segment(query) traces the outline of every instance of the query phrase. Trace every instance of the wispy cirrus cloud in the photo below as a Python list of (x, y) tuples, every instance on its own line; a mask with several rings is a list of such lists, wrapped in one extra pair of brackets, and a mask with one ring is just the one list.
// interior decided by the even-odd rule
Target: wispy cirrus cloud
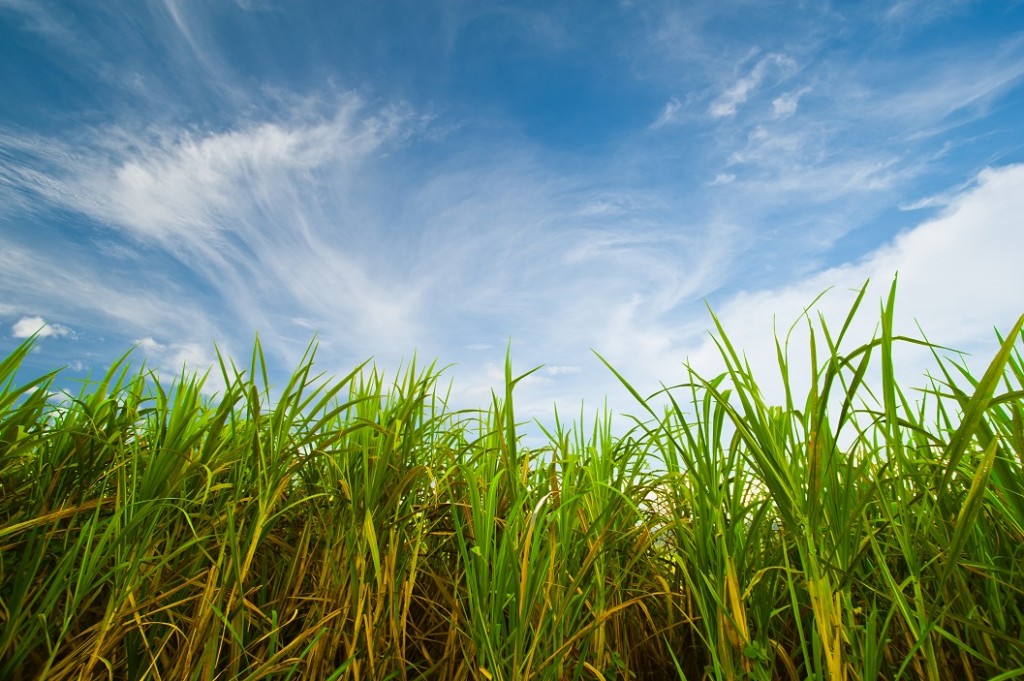
[(793, 91), (785, 93), (776, 98), (772, 102), (772, 107), (773, 113), (776, 118), (785, 118), (791, 116), (797, 112), (800, 99), (806, 94), (811, 91), (811, 87), (804, 87)]
[(884, 24), (888, 23), (897, 25), (901, 27), (920, 28), (929, 24), (940, 18), (958, 14), (977, 2), (974, 0), (952, 0), (948, 2), (936, 3), (925, 0), (897, 0), (896, 2), (883, 4), (883, 8), (877, 16), (877, 21)]
[[(347, 318), (349, 330), (373, 339), (406, 333), (414, 315), (415, 297), (370, 273), (375, 259), (363, 259), (382, 234), (362, 231), (359, 212), (372, 209), (360, 205), (358, 172), (381, 151), (382, 145), (397, 141), (415, 121), (395, 107), (367, 114), (356, 96), (343, 96), (330, 116), (265, 122), (207, 134), (159, 129), (132, 134), (120, 129), (83, 136), (76, 147), (41, 138), (6, 135), (0, 141), (0, 151), (14, 162), (6, 164), (2, 180), (11, 194), (42, 199), (43, 204), (76, 211), (140, 246), (171, 254), (222, 300), (247, 329), (273, 327), (265, 311), (274, 305), (299, 309), (331, 326), (338, 317)], [(106, 237), (102, 251), (133, 255), (127, 245)], [(22, 249), (25, 258), (41, 258), (28, 247)]]
[(683, 106), (679, 99), (672, 97), (665, 105), (657, 118), (649, 127), (654, 130), (677, 123)]
[[(719, 296), (713, 310), (735, 347), (749, 363), (768, 403), (782, 403), (784, 396), (772, 336), (789, 341), (790, 381), (798, 400), (810, 378), (805, 311), (818, 298), (809, 314), (816, 324), (820, 313), (833, 333), (842, 325), (857, 293), (870, 280), (864, 302), (847, 335), (843, 350), (848, 351), (878, 335), (879, 307), (893, 281), (898, 276), (894, 333), (921, 338), (919, 326), (932, 342), (969, 353), (967, 360), (973, 371), (980, 373), (997, 349), (993, 324), (1004, 332), (1024, 311), (1017, 292), (1024, 286), (1024, 274), (1016, 264), (1017, 255), (1024, 247), (1024, 233), (1018, 228), (1016, 216), (1024, 212), (1024, 165), (984, 169), (972, 184), (951, 198), (942, 214), (914, 226), (857, 260), (795, 277), (782, 286), (750, 289)], [(644, 396), (684, 380), (687, 363), (708, 379), (725, 370), (719, 351), (708, 330), (712, 322), (703, 306), (688, 306), (654, 315), (644, 314), (640, 299), (610, 307), (604, 312), (605, 334), (593, 347)], [(558, 409), (570, 413), (579, 403), (566, 395), (605, 395), (615, 413), (644, 415), (623, 387), (594, 357), (576, 374), (561, 377), (575, 390), (562, 391)], [(925, 372), (935, 366), (929, 350), (901, 344), (895, 349), (899, 385), (918, 387), (926, 385)], [(528, 391), (522, 391), (537, 402), (538, 415), (542, 401)], [(870, 375), (872, 389), (877, 388), (877, 375)], [(982, 282), (979, 288), (966, 282)]]
[[(780, 264), (792, 255), (812, 268), (820, 265), (819, 255), (845, 236), (872, 224), (889, 202), (911, 205), (902, 195), (944, 171), (950, 150), (949, 131), (980, 121), (997, 109), (996, 103), (1021, 81), (1020, 38), (1008, 38), (981, 53), (961, 45), (959, 55), (929, 53), (927, 57), (893, 54), (892, 50), (858, 63), (841, 62), (824, 53), (814, 60), (804, 54), (799, 70), (792, 73), (782, 93), (767, 87), (737, 90), (749, 92), (742, 115), (722, 116), (711, 133), (715, 142), (707, 151), (712, 187), (727, 187), (744, 201), (722, 203), (722, 214), (738, 224), (757, 223), (757, 213), (775, 212), (792, 215), (789, 228), (780, 226), (791, 247), (771, 252)], [(967, 172), (969, 176), (997, 157), (982, 158)], [(1009, 137), (1001, 155), (1017, 153)], [(954, 187), (963, 181), (963, 176), (946, 181)], [(887, 74), (902, 73), (898, 85)], [(803, 99), (813, 91), (813, 101)]]
[(236, 213), (243, 203), (247, 209), (259, 208), (260, 203), (270, 206), (277, 190), (287, 191), (298, 176), (329, 167), (332, 172), (346, 174), (396, 134), (403, 122), (400, 114), (390, 110), (377, 115), (359, 116), (360, 102), (355, 96), (345, 96), (330, 119), (310, 122), (269, 122), (198, 136), (189, 133), (164, 135), (155, 143), (148, 144), (136, 139), (129, 142), (137, 151), (121, 150), (115, 161), (90, 173), (79, 172), (72, 180), (76, 185), (74, 195), (85, 197), (77, 207), (127, 231), (135, 238), (157, 241), (166, 248), (181, 247), (210, 256), (209, 246), (225, 246), (216, 238), (232, 226), (224, 221), (225, 213)]
[(746, 102), (751, 93), (757, 89), (772, 71), (776, 71), (783, 76), (797, 68), (793, 59), (783, 54), (772, 53), (760, 58), (747, 74), (737, 79), (727, 88), (709, 105), (708, 112), (713, 118), (721, 118), (735, 115), (740, 107)]
[[(173, 257), (190, 279), (171, 285), (163, 275), (144, 282), (131, 295), (117, 288), (114, 276), (75, 264), (52, 280), (50, 306), (84, 307), (135, 331), (159, 357), (178, 356), (165, 348), (193, 348), (227, 337), (242, 347), (258, 329), (265, 344), (285, 357), (299, 353), (315, 330), (331, 362), (339, 365), (374, 354), (387, 363), (418, 349), (433, 355), (449, 353), (447, 334), (456, 333), (477, 347), (501, 348), (513, 336), (519, 347), (548, 348), (532, 358), (572, 367), (571, 359), (609, 341), (624, 347), (640, 325), (718, 284), (716, 267), (727, 254), (727, 241), (706, 235), (695, 221), (684, 235), (663, 213), (673, 210), (654, 194), (619, 187), (587, 175), (555, 176), (527, 152), (477, 153), (436, 166), (428, 181), (410, 183), (386, 163), (423, 124), (416, 116), (360, 114), (357, 102), (350, 111), (315, 123), (276, 121), (203, 135), (162, 130), (142, 136), (118, 132), (99, 143), (90, 140), (71, 150), (52, 141), (20, 139), (17, 189), (106, 226), (88, 243), (134, 272), (158, 254)], [(14, 283), (32, 268), (60, 270), (56, 260), (27, 245), (14, 243), (15, 259), (0, 266), (0, 275)], [(583, 379), (582, 373), (568, 370), (545, 374), (551, 380)], [(715, 242), (720, 247), (699, 252), (692, 247)]]
[[(326, 4), (316, 22), (258, 0), (217, 3), (164, 0), (86, 5), (0, 0), (0, 16), (28, 35), (26, 53), (69, 87), (37, 88), (28, 76), (17, 84), (28, 95), (3, 101), (11, 120), (0, 121), (0, 288), (18, 303), (0, 314), (60, 320), (81, 335), (136, 341), (155, 365), (209, 361), (203, 347), (246, 347), (255, 332), (279, 364), (297, 356), (316, 332), (323, 364), (343, 370), (372, 354), (385, 367), (414, 352), (460, 363), (453, 374), (485, 398), (503, 378), (502, 359), (510, 337), (517, 366), (550, 365), (522, 385), (528, 413), (546, 414), (551, 400), (599, 399), (617, 387), (588, 351), (595, 348), (630, 376), (653, 388), (687, 357), (702, 358), (707, 298), (740, 324), (778, 302), (780, 320), (829, 285), (857, 286), (856, 278), (920, 268), (906, 248), (884, 263), (880, 249), (910, 217), (896, 208), (944, 209), (966, 216), (972, 191), (997, 186), (1001, 171), (966, 186), (964, 180), (1020, 143), (993, 123), (1020, 87), (1021, 39), (1004, 30), (993, 39), (924, 41), (904, 20), (925, 7), (911, 4), (886, 19), (876, 3), (859, 9), (812, 4), (786, 10), (754, 3), (624, 3), (581, 14), (573, 3), (525, 9), (414, 2), (403, 20), (373, 5)], [(562, 142), (559, 124), (579, 138), (578, 148)]]
[(149, 269), (133, 279), (131, 286), (126, 287), (124, 274), (106, 263), (94, 261), (89, 253), (72, 247), (66, 249), (36, 248), (0, 236), (0, 249), (5, 254), (0, 266), (0, 286), (14, 299), (22, 301), (22, 308), (40, 310), (43, 318), (57, 316), (77, 328), (111, 327), (137, 333), (159, 328), (163, 333), (180, 337), (200, 337), (206, 339), (217, 337), (216, 315), (204, 309), (205, 300), (198, 296), (185, 296), (182, 285), (162, 272)]
[(30, 0), (3, 0), (0, 4), (0, 11), (5, 11), (13, 13), (21, 19), (25, 28), (34, 33), (64, 45), (71, 46), (80, 44), (82, 37), (77, 35), (68, 22), (67, 17), (53, 11), (44, 4), (37, 3)]

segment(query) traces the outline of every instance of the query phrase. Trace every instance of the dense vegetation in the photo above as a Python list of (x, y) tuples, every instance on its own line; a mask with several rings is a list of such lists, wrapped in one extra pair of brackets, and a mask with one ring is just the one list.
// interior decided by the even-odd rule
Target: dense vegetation
[[(908, 394), (893, 379), (893, 346), (910, 340), (893, 336), (891, 295), (874, 340), (841, 350), (854, 309), (835, 335), (821, 321), (810, 336), (814, 377), (808, 393), (771, 406), (721, 328), (716, 331), (728, 372), (707, 380), (690, 370), (683, 383), (653, 399), (636, 395), (643, 418), (626, 434), (614, 435), (608, 417), (548, 427), (548, 446), (524, 448), (513, 411), (516, 378), (507, 366), (505, 390), (481, 411), (448, 410), (435, 368), (411, 366), (392, 383), (367, 365), (340, 379), (317, 377), (310, 351), (285, 386), (271, 390), (258, 344), (245, 371), (225, 360), (218, 368), (227, 387), (214, 398), (204, 397), (200, 376), (184, 375), (169, 385), (122, 359), (72, 399), (53, 400), (54, 374), (22, 383), (16, 374), (34, 340), (16, 349), (0, 366), (0, 676), (4, 679), (772, 679), (1011, 679), (1024, 675), (1024, 341), (1019, 320), (980, 379), (936, 350), (934, 377), (927, 391)], [(783, 378), (790, 376), (785, 346), (776, 341)]]

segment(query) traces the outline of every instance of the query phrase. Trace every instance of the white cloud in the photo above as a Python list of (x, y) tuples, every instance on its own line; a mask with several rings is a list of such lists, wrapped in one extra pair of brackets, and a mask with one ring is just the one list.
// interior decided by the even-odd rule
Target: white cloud
[[(349, 345), (384, 352), (415, 339), (419, 307), (416, 286), (400, 277), (402, 268), (388, 258), (383, 244), (393, 245), (392, 226), (380, 222), (382, 196), (388, 177), (373, 185), (365, 180), (376, 162), (388, 153), (385, 144), (397, 144), (423, 121), (398, 106), (367, 112), (355, 95), (342, 95), (323, 117), (310, 112), (328, 107), (325, 101), (293, 101), (290, 114), (268, 122), (243, 124), (221, 132), (198, 133), (163, 128), (136, 134), (116, 128), (79, 139), (74, 147), (49, 140), (2, 136), (0, 146), (17, 149), (19, 162), (0, 172), (23, 194), (27, 189), (51, 204), (76, 210), (145, 246), (174, 255), (204, 290), (200, 306), (226, 305), (237, 328), (263, 331), (270, 345), (284, 339), (272, 330), (275, 311), (289, 309), (326, 327), (343, 328)], [(13, 271), (32, 272), (33, 261), (49, 259), (33, 249), (23, 249), (23, 267), (9, 259), (0, 265), (0, 278), (16, 279)], [(138, 247), (117, 246), (112, 238), (102, 238), (103, 249), (114, 256), (130, 256)], [(147, 328), (174, 337), (183, 337), (175, 324)], [(84, 277), (87, 287), (105, 279), (103, 271), (90, 271)], [(96, 300), (109, 302), (120, 294), (112, 289)], [(162, 294), (173, 307), (176, 287), (172, 287)], [(106, 304), (96, 303), (106, 315), (113, 312)], [(66, 288), (81, 299), (78, 285)]]
[(772, 103), (773, 113), (776, 118), (785, 118), (795, 114), (799, 106), (799, 102), (802, 96), (810, 91), (810, 88), (803, 88), (795, 91), (786, 93), (774, 99)]
[(747, 137), (747, 143), (745, 147), (732, 153), (729, 158), (729, 163), (757, 163), (764, 164), (782, 158), (789, 158), (795, 156), (808, 156), (806, 149), (818, 141), (809, 131), (792, 131), (775, 127), (770, 128), (764, 125), (758, 125), (751, 130)]
[(973, 3), (976, 0), (949, 0), (945, 2), (932, 2), (928, 0), (899, 0), (886, 8), (879, 18), (883, 23), (892, 23), (907, 27), (919, 28), (930, 24), (936, 20), (954, 14)]
[(26, 28), (41, 35), (66, 44), (75, 44), (79, 39), (66, 23), (66, 18), (54, 13), (44, 4), (37, 3), (30, 0), (3, 0), (0, 4), (0, 8), (20, 13), (25, 22)]
[(901, 203), (898, 207), (899, 210), (907, 212), (915, 211), (934, 207), (947, 205), (949, 198), (941, 195), (932, 195), (907, 203)]
[(961, 196), (968, 190), (973, 188), (977, 183), (979, 178), (975, 177), (970, 180), (948, 190), (920, 198), (916, 200), (900, 204), (897, 208), (902, 211), (915, 211), (924, 209), (948, 206)]
[(116, 260), (124, 260), (139, 261), (141, 257), (138, 248), (132, 248), (124, 244), (108, 239), (98, 239), (93, 242), (98, 250), (104, 255)]
[[(901, 247), (886, 268), (881, 256), (823, 272), (815, 260), (843, 229), (865, 224), (864, 210), (886, 211), (924, 164), (905, 140), (964, 103), (985, 104), (1020, 81), (1020, 47), (1003, 47), (990, 57), (926, 55), (936, 63), (880, 62), (872, 49), (852, 65), (832, 41), (838, 28), (853, 29), (864, 13), (816, 9), (796, 13), (767, 38), (787, 53), (748, 52), (751, 34), (722, 35), (738, 9), (722, 3), (673, 4), (663, 22), (656, 2), (624, 23), (610, 42), (625, 77), (661, 92), (642, 123), (659, 132), (609, 138), (610, 154), (581, 164), (495, 130), (524, 129), (517, 120), (446, 120), (444, 136), (425, 135), (401, 150), (403, 140), (424, 127), (414, 113), (367, 104), (354, 95), (301, 97), (246, 85), (260, 78), (238, 78), (213, 21), (203, 20), (204, 8), (184, 0), (154, 1), (141, 16), (107, 9), (89, 26), (25, 0), (3, 0), (54, 44), (80, 40), (80, 71), (103, 71), (117, 107), (101, 111), (104, 121), (155, 120), (151, 128), (63, 129), (63, 143), (0, 130), (0, 204), (26, 211), (67, 207), (110, 228), (81, 220), (94, 248), (0, 234), (0, 288), (21, 306), (10, 317), (39, 310), (79, 329), (99, 323), (126, 338), (143, 338), (141, 349), (162, 365), (210, 359), (201, 349), (259, 331), (266, 347), (303, 349), (314, 329), (338, 366), (374, 354), (384, 367), (416, 348), (428, 356), (471, 351), (471, 360), (500, 362), (511, 335), (518, 367), (560, 360), (523, 387), (533, 401), (609, 392), (586, 354), (592, 346), (648, 387), (677, 376), (684, 357), (703, 358), (706, 317), (696, 300), (717, 293), (729, 326), (758, 353), (771, 323), (746, 336), (747, 326), (775, 311), (786, 324), (826, 285), (855, 286), (869, 274), (883, 287), (895, 266), (902, 267), (901, 305), (915, 294), (913, 253)], [(454, 7), (443, 10), (451, 60), (465, 55), (462, 33), (490, 10), (547, 53), (589, 45), (591, 26), (568, 32), (564, 13)], [(754, 272), (778, 285), (729, 299), (720, 289)], [(110, 42), (129, 24), (152, 20), (146, 46)], [(932, 196), (925, 205), (960, 210), (970, 192), (957, 192), (942, 203)], [(114, 52), (159, 59), (160, 65), (112, 62)], [(177, 128), (181, 121), (220, 121), (216, 127)], [(836, 291), (822, 309), (840, 310), (844, 293)], [(233, 0), (242, 10), (266, 6), (264, 0)], [(352, 64), (335, 78), (359, 78), (359, 64)], [(689, 121), (692, 105), (715, 121)], [(442, 111), (465, 111), (461, 102), (439, 102)], [(302, 85), (315, 88), (329, 65)], [(774, 248), (791, 252), (776, 259), (764, 254)], [(153, 266), (144, 278), (121, 277)], [(814, 84), (814, 107), (803, 98)]]
[(235, 0), (236, 6), (245, 11), (265, 11), (269, 10), (273, 7), (268, 0)]
[[(951, 49), (938, 56), (931, 54), (923, 56), (919, 62), (904, 64), (899, 68), (921, 74), (908, 84), (903, 77), (896, 83), (875, 84), (870, 88), (871, 95), (877, 105), (861, 101), (856, 110), (869, 117), (902, 120), (929, 134), (935, 134), (930, 128), (950, 117), (954, 117), (953, 124), (962, 124), (964, 118), (975, 118), (985, 114), (995, 100), (1019, 85), (1024, 76), (1024, 40), (1019, 35), (1000, 44), (995, 44), (981, 52), (962, 49)], [(876, 64), (874, 69), (883, 74), (892, 64)], [(860, 96), (855, 94), (847, 99), (853, 100)]]
[(787, 70), (795, 67), (795, 61), (784, 55), (773, 53), (760, 59), (747, 75), (740, 78), (718, 96), (711, 104), (708, 110), (710, 115), (715, 118), (729, 117), (736, 114), (739, 107), (745, 103), (752, 92), (758, 88), (768, 73), (768, 69), (774, 67)]
[[(986, 363), (995, 347), (994, 327), (1005, 331), (1024, 310), (1019, 293), (1024, 289), (1024, 269), (1019, 267), (1019, 254), (1024, 252), (1024, 232), (1019, 225), (1019, 216), (1024, 214), (1024, 164), (982, 171), (975, 186), (952, 199), (943, 214), (904, 233), (860, 261), (830, 268), (780, 288), (741, 293), (716, 309), (733, 343), (744, 350), (758, 375), (772, 377), (776, 363), (770, 340), (775, 319), (782, 334), (820, 292), (835, 287), (816, 307), (834, 328), (841, 323), (853, 299), (852, 292), (870, 278), (872, 285), (851, 334), (857, 343), (869, 341), (878, 322), (878, 304), (897, 272), (896, 333), (919, 337), (915, 319), (933, 342), (974, 353), (976, 362)], [(928, 352), (904, 349), (897, 373), (911, 385), (923, 385), (922, 373), (933, 363)], [(712, 375), (721, 365), (711, 341), (685, 349), (697, 370)], [(800, 346), (800, 332), (793, 341), (797, 364), (806, 364), (806, 349)]]
[(183, 366), (192, 370), (205, 369), (212, 365), (215, 360), (211, 353), (195, 343), (179, 343), (163, 344), (150, 337), (146, 337), (135, 341), (139, 349), (148, 358), (154, 360), (161, 366), (169, 367), (174, 371), (180, 371)]
[[(783, 399), (772, 336), (775, 331), (782, 337), (816, 297), (831, 288), (812, 310), (812, 320), (821, 312), (833, 333), (842, 324), (857, 291), (870, 279), (870, 288), (845, 344), (846, 351), (870, 340), (877, 331), (879, 305), (898, 271), (895, 333), (920, 338), (917, 321), (932, 342), (973, 353), (972, 367), (981, 372), (995, 350), (994, 326), (1005, 332), (1024, 310), (1019, 292), (1024, 289), (1024, 270), (1018, 267), (1019, 253), (1024, 252), (1024, 230), (1020, 230), (1018, 216), (1024, 214), (1024, 164), (986, 170), (948, 205), (940, 216), (914, 227), (858, 261), (823, 269), (777, 287), (746, 291), (726, 297), (713, 306), (732, 343), (747, 357), (767, 400), (779, 404)], [(572, 350), (583, 357), (587, 346), (595, 348), (644, 396), (685, 379), (684, 361), (707, 379), (724, 369), (718, 350), (708, 334), (712, 321), (698, 304), (677, 308), (654, 306), (641, 292), (626, 300), (598, 293), (595, 300), (576, 298), (580, 316), (563, 319), (551, 332), (582, 338)], [(643, 413), (614, 377), (594, 359), (577, 373), (558, 374), (559, 384), (522, 390), (528, 413), (542, 419), (550, 415), (550, 404), (556, 401), (562, 414), (574, 412), (583, 396), (592, 401), (607, 396), (609, 406), (618, 414)], [(930, 353), (923, 349), (900, 345), (896, 355), (898, 381), (903, 388), (925, 386), (924, 372), (934, 367)], [(791, 340), (792, 384), (799, 400), (809, 378), (805, 323), (799, 323)], [(477, 379), (478, 396), (500, 384), (500, 375)], [(532, 366), (533, 357), (513, 347), (517, 367)], [(695, 297), (707, 296), (709, 280)]]
[(621, 214), (623, 211), (622, 207), (613, 201), (597, 200), (583, 206), (579, 211), (579, 215), (588, 217), (597, 216), (603, 216)]
[(847, 149), (832, 130), (817, 125), (795, 126), (780, 121), (755, 126), (748, 134), (744, 145), (728, 154), (728, 164), (748, 166), (757, 171), (744, 173), (743, 185), (751, 197), (769, 202), (791, 201), (794, 194), (807, 204), (820, 204), (852, 195), (893, 190), (928, 167), (926, 161), (907, 162), (900, 154), (887, 149)]
[(672, 98), (666, 103), (658, 117), (650, 126), (651, 129), (658, 129), (678, 122), (679, 115), (682, 105), (678, 99)]
[(0, 251), (5, 255), (0, 261), (0, 288), (29, 309), (35, 306), (45, 306), (59, 310), (62, 317), (78, 326), (98, 319), (121, 329), (136, 333), (144, 329), (160, 329), (167, 333), (178, 334), (197, 333), (211, 338), (216, 336), (215, 327), (202, 307), (201, 301), (182, 298), (180, 287), (160, 271), (150, 271), (144, 280), (136, 281), (129, 290), (115, 272), (97, 267), (83, 257), (69, 257), (56, 249), (32, 249), (0, 236)]
[(574, 365), (549, 365), (544, 368), (546, 373), (551, 376), (555, 376), (567, 374), (576, 374), (581, 372), (581, 367)]
[(58, 205), (69, 207), (120, 229), (139, 240), (180, 252), (210, 257), (224, 245), (224, 233), (236, 226), (240, 211), (271, 210), (275, 200), (285, 199), (296, 180), (312, 181), (314, 171), (338, 173), (342, 181), (387, 141), (393, 140), (418, 123), (399, 107), (384, 108), (375, 113), (365, 113), (361, 100), (354, 95), (342, 95), (328, 117), (311, 116), (303, 110), (312, 105), (297, 101), (292, 108), (294, 118), (242, 125), (220, 132), (197, 133), (189, 130), (159, 129), (137, 132), (116, 128), (99, 131), (90, 138), (79, 138), (74, 145), (36, 137), (19, 137), (0, 131), (0, 147), (27, 161), (5, 164), (0, 177), (4, 184), (30, 191)]
[(329, 164), (349, 167), (374, 151), (393, 131), (398, 122), (390, 116), (360, 119), (357, 114), (361, 103), (351, 96), (343, 101), (333, 118), (311, 124), (266, 123), (199, 137), (187, 133), (126, 156), (119, 164), (106, 168), (93, 168), (90, 174), (76, 179), (85, 190), (81, 208), (125, 229), (139, 238), (156, 241), (169, 248), (179, 243), (192, 252), (208, 253), (211, 243), (218, 245), (220, 233), (227, 227), (223, 218), (239, 208), (238, 202), (273, 198), (274, 182), (286, 183), (289, 175), (305, 173)]
[[(450, 363), (453, 338), (460, 336), (476, 347), (503, 348), (510, 337), (538, 351), (521, 359), (536, 366), (555, 357), (583, 356), (604, 337), (606, 310), (629, 304), (638, 291), (644, 292), (633, 313), (641, 321), (670, 308), (685, 296), (703, 293), (729, 245), (721, 238), (708, 250), (700, 225), (666, 224), (664, 214), (684, 214), (654, 192), (636, 191), (614, 182), (551, 173), (520, 147), (470, 153), (434, 168), (428, 178), (405, 184), (397, 165), (383, 172), (380, 160), (416, 121), (407, 122), (397, 114), (362, 115), (355, 112), (306, 124), (300, 119), (245, 126), (217, 134), (126, 135), (63, 156), (75, 162), (61, 173), (61, 186), (34, 184), (30, 188), (58, 206), (70, 206), (144, 243), (138, 260), (123, 258), (124, 267), (141, 267), (160, 250), (172, 252), (191, 277), (176, 283), (159, 267), (128, 295), (108, 271), (13, 243), (0, 267), (0, 286), (14, 285), (21, 296), (51, 297), (66, 308), (117, 319), (122, 332), (145, 338), (173, 338), (179, 344), (249, 342), (235, 334), (259, 331), (262, 342), (286, 362), (310, 340), (304, 333), (316, 328), (335, 365), (372, 356), (388, 367), (414, 350)], [(146, 342), (142, 345), (169, 366), (174, 354)], [(52, 278), (26, 286), (40, 271), (55, 272)]]
[(73, 331), (68, 327), (58, 324), (46, 322), (42, 317), (36, 316), (30, 317), (23, 317), (16, 322), (12, 327), (12, 333), (15, 338), (28, 338), (37, 332), (39, 337), (55, 337), (74, 336)]
[[(950, 158), (947, 151), (956, 144), (980, 156), (981, 139), (949, 137), (946, 133), (993, 110), (997, 99), (1019, 85), (1024, 74), (1024, 40), (1019, 36), (996, 44), (983, 54), (962, 45), (938, 53), (851, 65), (822, 54), (822, 60), (801, 68), (799, 88), (791, 85), (776, 93), (770, 115), (752, 120), (720, 121), (714, 129), (719, 142), (713, 167), (725, 165), (724, 172), (737, 175), (735, 191), (742, 191), (745, 201), (729, 208), (737, 220), (764, 225), (762, 215), (780, 207), (788, 213), (790, 225), (808, 225), (802, 230), (787, 228), (798, 242), (813, 232), (818, 246), (826, 245), (857, 226), (865, 226), (892, 204), (907, 210), (943, 206), (943, 196), (907, 198), (906, 191), (919, 192), (915, 182), (960, 161)], [(804, 98), (813, 85), (816, 106), (808, 110)], [(997, 152), (975, 162), (994, 162), (1009, 151)], [(758, 88), (765, 90), (774, 82), (766, 75)], [(987, 136), (1008, 134), (991, 130)]]
[(135, 341), (137, 351), (142, 353), (148, 364), (162, 380), (175, 380), (184, 374), (201, 376), (207, 374), (202, 390), (206, 395), (222, 391), (225, 386), (223, 378), (217, 366), (217, 360), (212, 350), (194, 342), (173, 342), (161, 343), (150, 336)]

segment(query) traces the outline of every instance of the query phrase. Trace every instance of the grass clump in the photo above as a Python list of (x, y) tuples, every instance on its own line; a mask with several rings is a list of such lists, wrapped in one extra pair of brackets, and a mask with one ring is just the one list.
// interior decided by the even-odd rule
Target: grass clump
[(812, 378), (807, 395), (792, 395), (786, 347), (776, 344), (787, 396), (783, 405), (768, 405), (748, 368), (719, 325), (717, 337), (727, 371), (708, 379), (689, 369), (686, 381), (656, 397), (635, 396), (645, 414), (626, 435), (613, 435), (609, 415), (546, 429), (548, 446), (526, 449), (518, 433), (512, 393), (519, 379), (507, 363), (505, 389), (481, 410), (449, 410), (434, 366), (410, 366), (391, 383), (366, 364), (337, 380), (314, 375), (311, 350), (273, 400), (258, 342), (248, 368), (220, 363), (224, 391), (204, 398), (203, 377), (184, 374), (169, 385), (119, 359), (102, 378), (59, 406), (50, 399), (55, 373), (19, 385), (15, 375), (33, 341), (18, 347), (0, 367), (0, 679), (807, 679), (1009, 679), (1024, 675), (1024, 338), (1020, 319), (981, 378), (935, 352), (936, 380), (914, 401), (894, 380), (893, 346), (906, 341), (892, 333), (893, 296), (883, 305), (879, 334), (853, 350), (840, 349), (864, 292), (836, 335), (823, 323), (810, 331)]

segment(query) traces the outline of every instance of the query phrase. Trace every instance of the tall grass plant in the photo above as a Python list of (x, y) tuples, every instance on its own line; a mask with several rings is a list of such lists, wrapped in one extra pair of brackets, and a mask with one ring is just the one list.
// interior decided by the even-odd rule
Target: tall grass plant
[(1010, 679), (1024, 675), (1024, 316), (1000, 339), (1000, 349), (979, 378), (934, 347), (935, 376), (920, 394), (897, 385), (892, 349), (899, 343), (927, 343), (893, 335), (894, 290), (882, 304), (878, 335), (856, 343), (847, 337), (864, 292), (835, 332), (822, 320), (810, 325), (811, 382), (806, 396), (791, 393), (789, 348), (775, 340), (786, 401), (769, 405), (740, 352), (714, 319), (725, 372), (708, 378), (687, 367), (684, 380), (653, 396), (641, 396), (622, 375), (642, 414), (627, 433), (613, 433), (610, 413), (546, 427), (547, 446), (524, 448), (514, 409), (517, 376), (507, 362), (504, 389), (476, 411), (449, 409), (437, 366), (410, 364), (391, 381), (367, 364), (338, 379), (316, 375), (311, 347), (283, 388), (273, 390), (258, 341), (247, 367), (223, 359), (216, 368), (224, 390), (212, 398), (202, 391), (207, 376), (184, 373), (169, 383), (124, 357), (60, 405), (51, 398), (58, 372), (19, 383), (19, 369), (36, 341), (28, 340), (0, 363), (0, 679), (335, 679)]

